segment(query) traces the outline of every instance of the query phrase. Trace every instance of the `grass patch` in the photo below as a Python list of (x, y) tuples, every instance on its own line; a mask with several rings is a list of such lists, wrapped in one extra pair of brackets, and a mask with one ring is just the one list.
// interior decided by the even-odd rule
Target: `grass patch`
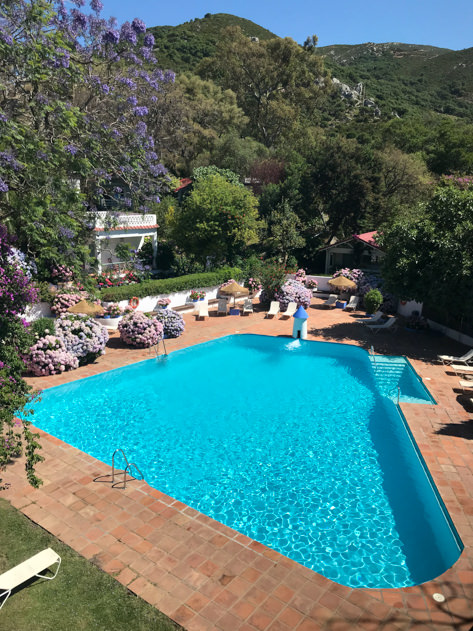
[(181, 628), (149, 604), (132, 594), (117, 581), (38, 526), (14, 508), (5, 499), (0, 499), (0, 574), (47, 547), (53, 548), (63, 559), (57, 577), (51, 581), (37, 579), (24, 584), (11, 595), (0, 613), (0, 628), (4, 631), (24, 631), (31, 628), (37, 631), (132, 631), (176, 631)]

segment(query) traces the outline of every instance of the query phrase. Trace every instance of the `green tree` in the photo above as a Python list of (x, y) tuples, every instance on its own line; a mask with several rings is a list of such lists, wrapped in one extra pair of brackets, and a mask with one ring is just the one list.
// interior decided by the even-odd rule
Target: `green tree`
[(381, 234), (378, 245), (387, 253), (383, 263), (383, 275), (387, 290), (406, 300), (417, 300), (433, 307), (448, 320), (449, 316), (462, 316), (471, 318), (473, 311), (473, 291), (471, 279), (473, 278), (473, 190), (458, 190), (452, 186), (438, 189), (431, 201), (423, 208), (419, 209), (418, 216), (396, 223)]
[(268, 243), (269, 247), (274, 254), (281, 258), (284, 266), (286, 266), (289, 255), (298, 249), (302, 248), (305, 244), (305, 240), (301, 234), (301, 222), (296, 213), (292, 210), (288, 201), (284, 199), (279, 203), (271, 214), (268, 223), (268, 228), (269, 236)]
[(210, 256), (218, 261), (225, 260), (231, 263), (246, 247), (257, 240), (258, 221), (257, 200), (249, 191), (239, 184), (232, 184), (221, 175), (215, 174), (199, 180), (195, 184), (192, 192), (176, 212), (173, 235), (176, 242), (186, 253), (194, 255), (205, 263)]
[(237, 26), (226, 29), (214, 56), (201, 62), (199, 73), (206, 78), (212, 78), (221, 86), (233, 90), (237, 95), (238, 103), (250, 120), (249, 131), (254, 138), (268, 147), (275, 145), (295, 126), (300, 117), (314, 118), (324, 90), (320, 85), (319, 79), (323, 74), (322, 59), (302, 48), (290, 38), (268, 40), (255, 42), (246, 37)]

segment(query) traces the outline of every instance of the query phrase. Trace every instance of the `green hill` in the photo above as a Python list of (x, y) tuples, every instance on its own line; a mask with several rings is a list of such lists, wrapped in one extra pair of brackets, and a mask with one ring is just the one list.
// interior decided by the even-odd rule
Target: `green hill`
[(361, 82), (364, 86), (366, 97), (375, 101), (385, 115), (390, 115), (392, 111), (400, 115), (415, 110), (429, 110), (473, 119), (473, 48), (457, 51), (429, 46), (389, 43), (377, 44), (368, 43), (357, 45), (339, 45), (323, 47), (316, 51), (324, 57), (326, 66), (334, 77), (351, 86)]
[(213, 14), (207, 13), (203, 19), (198, 18), (174, 27), (170, 26), (158, 26), (147, 29), (154, 34), (156, 42), (156, 52), (160, 67), (177, 71), (193, 70), (201, 59), (213, 55), (217, 43), (222, 36), (222, 30), (229, 26), (239, 26), (244, 34), (250, 37), (255, 37), (261, 40), (273, 39), (278, 37), (266, 29), (248, 20), (232, 15), (223, 13)]

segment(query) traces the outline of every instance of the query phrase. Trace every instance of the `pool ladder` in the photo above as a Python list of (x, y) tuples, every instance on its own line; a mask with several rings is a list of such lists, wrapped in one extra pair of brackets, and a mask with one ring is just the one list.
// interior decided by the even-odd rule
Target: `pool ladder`
[(389, 390), (388, 397), (391, 398), (391, 394), (397, 390), (397, 405), (399, 405), (400, 399), (400, 387), (399, 385), (395, 385), (390, 391)]
[[(144, 477), (142, 473), (135, 463), (129, 462), (124, 452), (121, 448), (117, 448), (114, 452), (112, 456), (112, 487), (125, 489), (126, 487), (127, 480), (132, 480), (137, 479), (131, 475), (130, 472), (132, 468), (136, 470), (139, 474), (143, 481)], [(121, 482), (115, 482), (115, 477), (116, 473), (115, 466), (115, 455), (120, 452), (125, 460), (126, 465), (123, 471), (123, 480), (122, 482), (123, 486), (118, 486)], [(130, 477), (128, 479), (126, 474), (129, 473)]]
[(149, 350), (150, 354), (153, 350), (154, 352), (155, 357), (156, 357), (160, 356), (159, 350), (159, 346), (160, 342), (162, 342), (164, 353), (165, 358), (168, 355), (163, 336), (156, 344), (151, 347), (150, 348)]

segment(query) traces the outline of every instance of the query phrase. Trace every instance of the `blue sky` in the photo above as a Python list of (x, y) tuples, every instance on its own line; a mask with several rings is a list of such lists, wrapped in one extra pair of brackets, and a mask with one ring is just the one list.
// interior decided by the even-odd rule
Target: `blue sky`
[(207, 13), (230, 13), (253, 21), (282, 37), (289, 36), (302, 44), (308, 35), (317, 34), (320, 46), (335, 44), (352, 44), (368, 42), (399, 42), (417, 44), (425, 44), (457, 50), (473, 46), (473, 0), (377, 0), (219, 0), (180, 0), (174, 3), (152, 0), (103, 0), (104, 6), (103, 17), (114, 16), (121, 22), (139, 17), (149, 26), (162, 25), (176, 25), (197, 17), (201, 18)]

